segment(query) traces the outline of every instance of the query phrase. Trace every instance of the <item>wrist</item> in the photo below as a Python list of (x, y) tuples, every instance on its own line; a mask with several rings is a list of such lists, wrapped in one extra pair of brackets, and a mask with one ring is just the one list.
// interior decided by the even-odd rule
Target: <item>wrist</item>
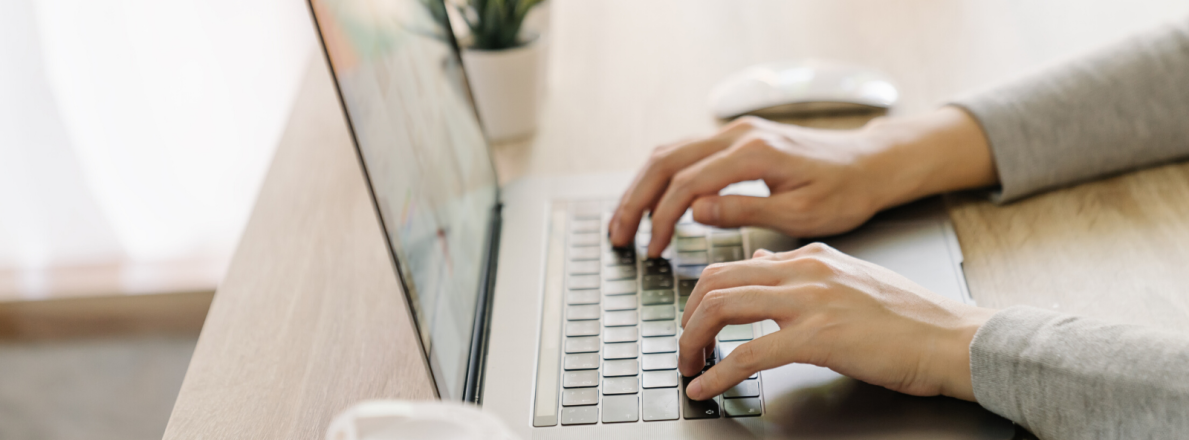
[(976, 401), (973, 390), (970, 360), (970, 347), (977, 332), (997, 311), (992, 309), (963, 305), (954, 324), (943, 330), (942, 335), (933, 345), (934, 351), (930, 357), (934, 362), (929, 363), (933, 368), (928, 374), (940, 381), (940, 394), (968, 401)]
[(958, 190), (989, 186), (998, 183), (998, 177), (986, 138), (979, 124), (964, 111), (955, 107), (944, 107), (935, 111), (917, 116), (881, 119), (869, 124), (863, 130), (869, 141), (876, 145), (867, 159), (880, 176), (878, 189), (873, 188), (880, 196), (879, 210), (928, 196)]

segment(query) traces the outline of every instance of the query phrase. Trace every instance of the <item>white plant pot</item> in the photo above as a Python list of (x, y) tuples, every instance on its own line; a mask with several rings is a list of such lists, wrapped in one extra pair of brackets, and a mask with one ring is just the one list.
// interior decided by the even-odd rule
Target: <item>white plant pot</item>
[(492, 141), (508, 140), (531, 135), (536, 129), (544, 85), (544, 43), (542, 38), (534, 38), (529, 43), (519, 47), (493, 51), (463, 48), (462, 58), (486, 137)]

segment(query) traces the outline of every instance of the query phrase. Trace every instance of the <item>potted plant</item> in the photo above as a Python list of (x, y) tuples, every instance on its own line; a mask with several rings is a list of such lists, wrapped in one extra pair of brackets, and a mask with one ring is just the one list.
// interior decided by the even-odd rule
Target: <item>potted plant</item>
[(461, 39), (463, 60), (485, 133), (490, 140), (497, 141), (527, 136), (535, 130), (544, 83), (544, 42), (539, 30), (525, 29), (526, 16), (544, 0), (466, 0), (457, 6), (468, 35)]

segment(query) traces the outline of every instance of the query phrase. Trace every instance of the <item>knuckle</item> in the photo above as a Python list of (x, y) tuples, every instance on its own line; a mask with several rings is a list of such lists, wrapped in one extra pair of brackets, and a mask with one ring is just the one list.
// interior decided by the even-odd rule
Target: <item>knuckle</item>
[(749, 371), (757, 371), (763, 360), (763, 354), (753, 343), (747, 343), (738, 347), (731, 353), (730, 357), (734, 357), (736, 363), (741, 369)]
[(772, 146), (765, 138), (758, 136), (748, 136), (747, 138), (738, 144), (737, 150), (741, 153), (746, 154), (763, 154), (772, 151)]
[(687, 169), (676, 173), (672, 179), (670, 188), (673, 190), (682, 190), (688, 186), (694, 180), (694, 174), (691, 170)]
[(831, 248), (827, 245), (821, 242), (815, 242), (802, 247), (803, 253), (814, 254), (823, 254), (829, 251)]
[(699, 307), (706, 316), (713, 319), (721, 318), (725, 310), (727, 303), (727, 295), (720, 290), (715, 290), (706, 294), (699, 305)]
[(795, 265), (797, 271), (818, 278), (825, 278), (834, 274), (835, 268), (826, 260), (816, 255), (812, 255), (792, 260), (792, 264)]
[(720, 276), (728, 269), (728, 265), (723, 263), (714, 263), (704, 268), (700, 278), (701, 282), (713, 281), (716, 277)]
[(764, 119), (751, 115), (747, 115), (735, 119), (727, 126), (726, 130), (737, 129), (746, 129), (748, 130), (758, 128), (763, 123)]

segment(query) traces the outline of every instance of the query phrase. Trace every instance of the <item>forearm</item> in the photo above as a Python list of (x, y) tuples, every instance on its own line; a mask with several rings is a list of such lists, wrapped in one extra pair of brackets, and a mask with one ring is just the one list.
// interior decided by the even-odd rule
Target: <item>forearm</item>
[(974, 115), (987, 135), (1002, 185), (999, 201), (1008, 201), (1053, 188), (1189, 156), (1189, 46), (1189, 20), (1183, 19), (1173, 25), (1161, 27), (1077, 58), (954, 102)]
[(1116, 438), (1180, 438), (1189, 427), (1189, 336), (1134, 326), (1116, 325), (1025, 307), (1016, 307), (1000, 311), (980, 328), (970, 347), (972, 384), (975, 397), (981, 405), (1028, 428), (1043, 439)]

